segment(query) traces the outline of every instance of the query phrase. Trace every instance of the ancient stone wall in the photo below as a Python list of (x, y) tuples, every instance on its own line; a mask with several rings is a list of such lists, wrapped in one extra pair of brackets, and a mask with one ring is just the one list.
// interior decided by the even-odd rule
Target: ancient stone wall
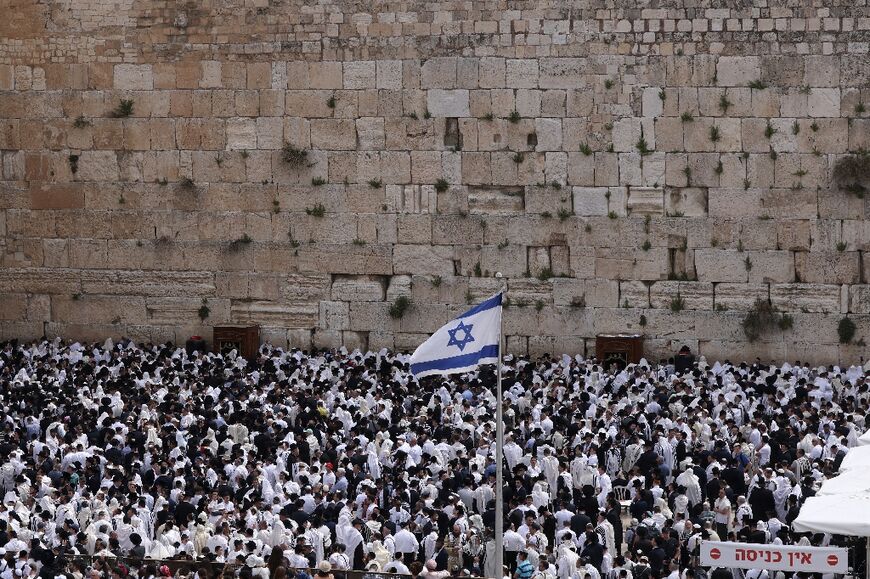
[[(451, 316), (498, 289), (497, 270), (506, 276), (509, 304), (505, 313), (509, 348), (515, 352), (591, 352), (596, 333), (643, 332), (654, 358), (685, 343), (710, 358), (768, 358), (830, 362), (856, 360), (870, 327), (868, 202), (860, 196), (870, 149), (870, 10), (866, 0), (660, 0), (480, 0), (419, 2), (379, 0), (190, 0), (8, 0), (0, 33), (0, 337), (55, 335), (92, 339), (124, 335), (150, 340), (181, 339), (223, 324), (260, 324), (265, 339), (289, 345), (411, 348)], [(742, 320), (758, 298), (780, 310), (755, 343), (748, 344)], [(850, 344), (841, 345), (837, 326), (846, 315), (858, 327)], [(412, 305), (399, 315), (400, 296), (410, 296)]]

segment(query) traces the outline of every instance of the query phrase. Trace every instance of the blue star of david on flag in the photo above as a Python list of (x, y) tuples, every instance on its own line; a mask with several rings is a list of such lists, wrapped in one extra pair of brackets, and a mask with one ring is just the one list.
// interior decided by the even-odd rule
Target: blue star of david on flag
[[(469, 343), (475, 341), (474, 337), (472, 336), (471, 331), (473, 328), (473, 324), (465, 325), (461, 320), (459, 325), (453, 329), (447, 330), (450, 337), (447, 346), (457, 346), (460, 351), (464, 351), (465, 346)], [(457, 334), (461, 331), (463, 335), (462, 339), (457, 339)]]
[(430, 375), (447, 375), (474, 371), (482, 364), (494, 364), (498, 362), (501, 329), (502, 293), (500, 292), (461, 314), (440, 328), (427, 340), (416, 349), (410, 358), (411, 371), (418, 379)]

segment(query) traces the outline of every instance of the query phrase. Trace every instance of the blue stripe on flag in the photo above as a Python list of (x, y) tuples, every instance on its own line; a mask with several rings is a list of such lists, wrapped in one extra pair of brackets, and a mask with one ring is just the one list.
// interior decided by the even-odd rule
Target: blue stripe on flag
[(479, 351), (452, 357), (438, 359), (411, 365), (411, 370), (413, 374), (418, 374), (425, 371), (434, 370), (448, 370), (454, 368), (461, 368), (473, 365), (483, 358), (498, 358), (499, 345), (487, 345)]
[(457, 317), (456, 319), (465, 318), (502, 305), (502, 299), (503, 295), (501, 292), (474, 307)]

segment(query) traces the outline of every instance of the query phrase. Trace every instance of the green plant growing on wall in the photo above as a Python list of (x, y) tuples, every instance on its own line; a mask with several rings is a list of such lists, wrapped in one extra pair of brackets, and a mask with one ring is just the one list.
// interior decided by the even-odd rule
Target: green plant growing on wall
[(207, 306), (208, 302), (207, 298), (202, 298), (201, 305), (198, 311), (198, 315), (201, 321), (205, 321), (209, 317), (210, 313), (210, 309), (208, 305)]
[(518, 123), (521, 119), (521, 115), (520, 114), (517, 110), (514, 110), (509, 114), (508, 119), (510, 123), (514, 124)]
[(643, 135), (636, 144), (636, 147), (639, 152), (641, 156), (649, 155), (652, 151), (649, 146)]
[(395, 319), (401, 319), (410, 307), (412, 302), (408, 296), (398, 296), (389, 307), (388, 312), (391, 317)]
[(324, 178), (320, 177), (316, 177), (312, 178), (312, 186), (318, 187), (326, 184), (326, 180)]
[(771, 122), (768, 119), (765, 129), (764, 134), (767, 139), (771, 139), (772, 137), (777, 131), (773, 126)]
[(722, 94), (719, 101), (719, 106), (723, 113), (723, 114), (727, 114), (728, 110), (732, 105), (733, 103), (729, 101), (726, 95)]
[(588, 156), (592, 154), (592, 150), (590, 146), (586, 143), (584, 143), (580, 145), (579, 149), (581, 153), (585, 156)]
[(574, 212), (569, 210), (565, 208), (560, 208), (557, 213), (557, 217), (558, 217), (560, 221), (564, 221), (570, 217), (574, 215)]
[(240, 237), (230, 243), (228, 247), (228, 251), (233, 252), (237, 252), (253, 242), (253, 239), (246, 233)]
[(856, 326), (854, 322), (847, 317), (844, 317), (839, 321), (837, 330), (840, 344), (846, 344), (851, 342), (854, 337), (856, 330)]
[(679, 291), (676, 296), (671, 299), (670, 306), (671, 311), (675, 313), (679, 313), (681, 311), (685, 308), (685, 300), (681, 296)]
[(73, 127), (77, 129), (81, 129), (90, 126), (91, 122), (87, 119), (86, 119), (84, 115), (79, 115), (73, 123)]
[(694, 121), (694, 116), (689, 112), (683, 112), (681, 115), (681, 122), (685, 123)]
[(306, 214), (313, 217), (317, 218), (321, 218), (325, 215), (326, 211), (324, 205), (321, 203), (316, 203), (313, 207), (305, 209)]
[(382, 185), (382, 181), (379, 179), (372, 179), (368, 181), (368, 183), (369, 187), (373, 189), (379, 189)]
[(129, 117), (133, 114), (134, 110), (134, 99), (121, 99), (118, 105), (111, 111), (110, 116), (114, 118), (125, 118)]
[(768, 300), (757, 299), (742, 321), (742, 325), (746, 338), (751, 342), (758, 340), (761, 336), (777, 329), (782, 330), (790, 329), (793, 325), (793, 318), (786, 314), (782, 314), (777, 311)]
[(303, 167), (307, 164), (308, 151), (297, 148), (288, 142), (285, 142), (282, 148), (281, 157), (284, 162), (296, 169)]
[(865, 151), (859, 151), (858, 153), (844, 156), (837, 160), (833, 167), (833, 175), (835, 183), (842, 189), (862, 199), (870, 185), (870, 155)]
[(686, 178), (686, 184), (687, 186), (691, 186), (692, 171), (691, 167), (687, 166), (685, 167), (684, 167), (682, 171), (684, 175)]
[(191, 190), (195, 189), (196, 185), (194, 181), (189, 177), (184, 177), (179, 180), (178, 185), (180, 189), (187, 190)]
[(607, 78), (606, 80), (605, 78), (604, 85), (605, 89), (609, 90), (610, 89), (614, 86), (614, 81), (611, 79)]
[(448, 182), (442, 178), (437, 180), (434, 186), (437, 192), (444, 192), (448, 190), (449, 186)]
[(721, 138), (720, 130), (718, 126), (714, 125), (710, 127), (709, 134), (710, 140), (713, 142), (718, 142)]
[(753, 81), (748, 84), (749, 88), (757, 90), (763, 90), (767, 88), (767, 86), (764, 82), (759, 79)]
[(524, 157), (523, 153), (519, 152), (518, 152), (513, 155), (512, 159), (514, 163), (519, 164), (523, 162), (524, 158)]
[(73, 175), (77, 174), (78, 170), (79, 155), (74, 154), (70, 154), (68, 157), (69, 167), (70, 165), (70, 170)]
[(537, 277), (541, 281), (546, 281), (553, 277), (553, 271), (550, 267), (542, 268)]

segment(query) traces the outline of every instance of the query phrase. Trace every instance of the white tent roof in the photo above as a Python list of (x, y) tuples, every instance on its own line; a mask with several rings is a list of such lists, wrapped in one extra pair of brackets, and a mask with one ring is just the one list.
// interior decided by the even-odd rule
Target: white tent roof
[(859, 448), (861, 446), (870, 446), (870, 430), (869, 430), (863, 434), (857, 439)]
[(843, 494), (809, 497), (801, 508), (800, 514), (793, 523), (793, 530), (800, 532), (807, 532), (830, 533), (851, 536), (870, 537), (870, 492)]
[(858, 469), (870, 468), (870, 446), (861, 446), (849, 449), (840, 466), (840, 472)]
[(824, 482), (818, 492), (818, 496), (861, 493), (864, 492), (870, 492), (870, 473), (860, 469), (845, 472)]

